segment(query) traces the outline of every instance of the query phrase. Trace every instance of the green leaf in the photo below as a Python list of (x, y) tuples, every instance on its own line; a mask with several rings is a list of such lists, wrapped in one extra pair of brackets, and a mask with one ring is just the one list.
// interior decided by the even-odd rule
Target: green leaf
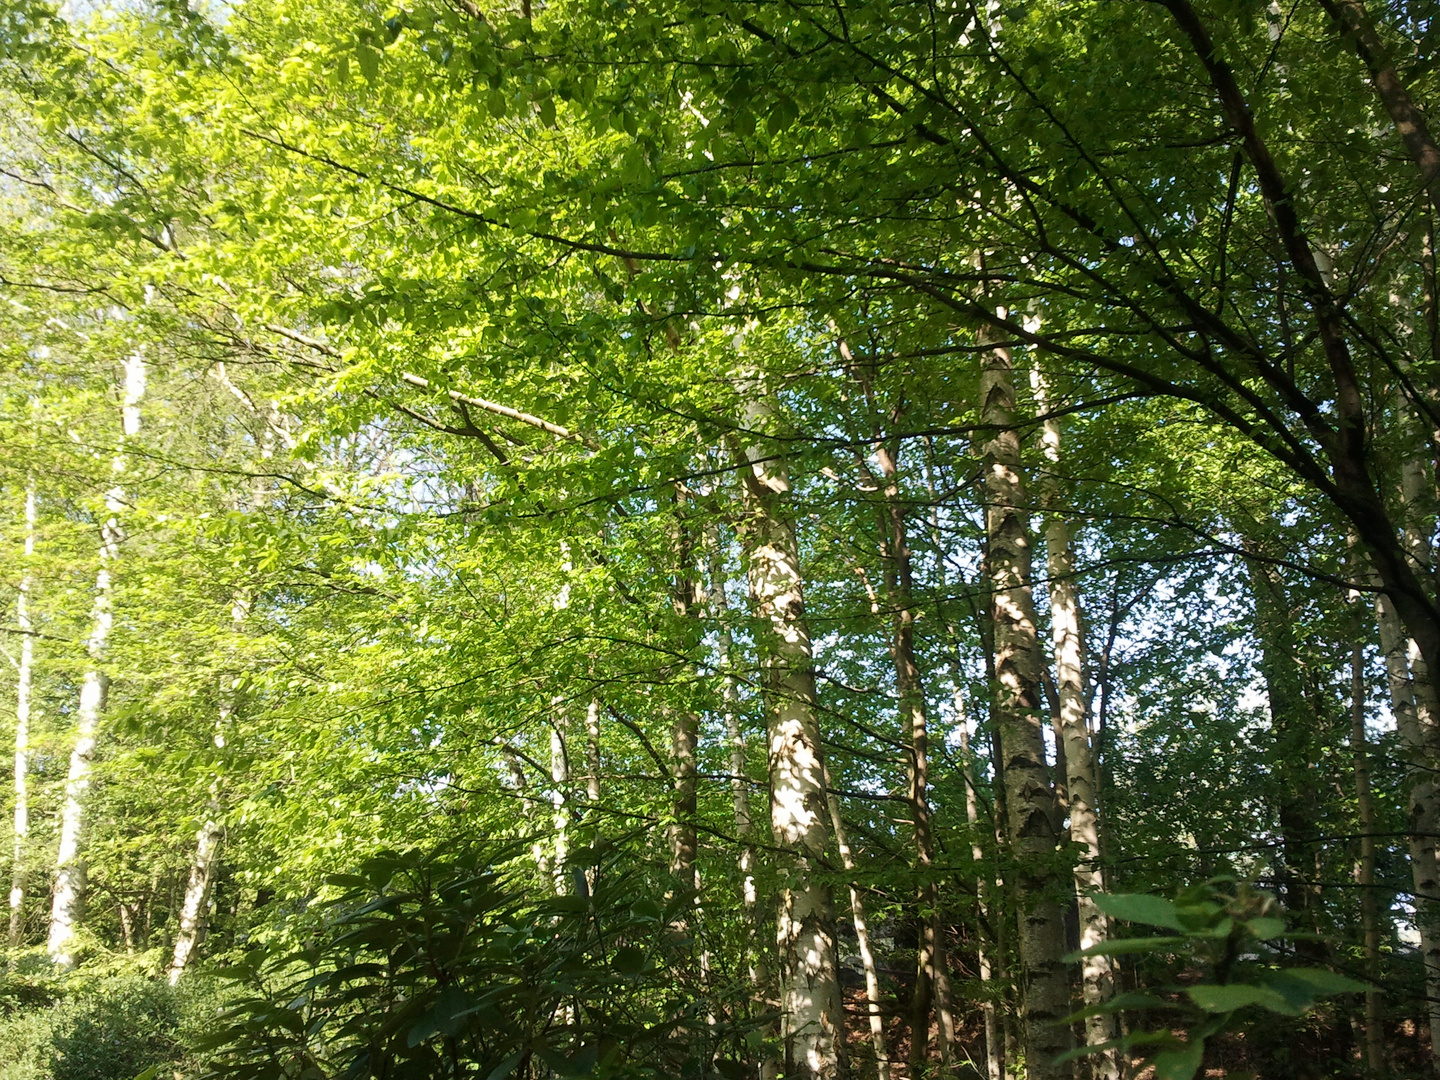
[(522, 1050), (505, 1059), (489, 1073), (487, 1080), (502, 1080), (513, 1073), (525, 1055), (526, 1051)]
[(1084, 1008), (1067, 1017), (1067, 1022), (1073, 1022), (1094, 1015), (1101, 1015), (1128, 1010), (1149, 1009), (1173, 1009), (1179, 1007), (1174, 1003), (1153, 995), (1140, 992), (1127, 992), (1100, 1004)]
[(380, 52), (367, 44), (359, 43), (356, 48), (356, 58), (362, 74), (367, 83), (373, 84), (376, 80), (379, 72)]
[(624, 946), (617, 950), (611, 960), (612, 967), (622, 975), (637, 975), (644, 969), (646, 962), (646, 956), (643, 950), (634, 946)]
[(1088, 956), (1111, 955), (1121, 955), (1151, 952), (1174, 952), (1191, 947), (1192, 939), (1181, 936), (1171, 936), (1128, 938), (1116, 939), (1100, 943), (1065, 957), (1065, 962), (1075, 962)]
[(1366, 984), (1331, 971), (1317, 968), (1287, 968), (1273, 974), (1292, 980), (1297, 980), (1314, 988), (1315, 992), (1320, 995), (1343, 993), (1363, 993), (1371, 988)]
[(1259, 940), (1268, 940), (1280, 937), (1285, 932), (1285, 925), (1282, 919), (1268, 916), (1263, 916), (1248, 920), (1245, 924), (1249, 933)]
[(1112, 918), (1181, 930), (1185, 929), (1178, 915), (1175, 904), (1167, 899), (1147, 894), (1116, 894), (1096, 893), (1093, 898), (1097, 906)]
[(1211, 985), (1203, 984), (1188, 988), (1186, 994), (1203, 1010), (1214, 1013), (1228, 1013), (1247, 1006), (1259, 1005), (1274, 1011), (1288, 1014), (1293, 1011), (1283, 996), (1268, 987), (1244, 984)]
[(1164, 1050), (1157, 1054), (1153, 1060), (1155, 1080), (1192, 1080), (1202, 1063), (1204, 1048), (1204, 1040), (1196, 1040), (1175, 1048)]
[(449, 987), (440, 994), (435, 1003), (407, 1032), (407, 1045), (412, 1048), (437, 1034), (453, 1035), (459, 1028), (459, 1020), (473, 1011), (472, 1003), (468, 994), (456, 987)]

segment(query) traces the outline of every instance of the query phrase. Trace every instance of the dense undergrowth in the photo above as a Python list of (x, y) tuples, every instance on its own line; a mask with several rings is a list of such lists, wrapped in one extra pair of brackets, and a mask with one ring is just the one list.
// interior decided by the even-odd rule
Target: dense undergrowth
[[(757, 1011), (747, 985), (726, 985), (727, 973), (689, 934), (696, 901), (658, 869), (612, 848), (574, 851), (569, 870), (539, 889), (524, 853), (509, 848), (383, 852), (326, 882), (326, 891), (247, 939), (225, 962), (188, 972), (177, 988), (158, 976), (162, 954), (90, 955), (78, 972), (57, 972), (39, 948), (13, 954), (0, 986), (0, 1080), (440, 1080), (513, 1077), (684, 1078), (755, 1076), (778, 1054), (774, 1012)], [(1174, 901), (1146, 895), (1103, 897), (1103, 907), (1133, 931), (1100, 948), (1131, 960), (1136, 985), (1105, 1008), (1129, 1016), (1123, 1047), (1137, 1069), (1164, 1080), (1188, 1080), (1216, 1063), (1289, 1076), (1284, 1049), (1266, 1045), (1282, 1029), (1302, 1039), (1312, 1010), (1343, 1008), (1337, 995), (1364, 991), (1364, 985), (1319, 967), (1297, 966), (1296, 941), (1314, 957), (1325, 943), (1292, 936), (1274, 899), (1227, 878), (1179, 890)], [(857, 1077), (873, 1070), (856, 1027), (851, 1065)]]

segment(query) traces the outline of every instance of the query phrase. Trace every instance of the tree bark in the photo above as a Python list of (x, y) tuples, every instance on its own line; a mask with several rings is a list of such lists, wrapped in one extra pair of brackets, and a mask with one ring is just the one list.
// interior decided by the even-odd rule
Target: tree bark
[(586, 737), (586, 760), (587, 764), (586, 783), (586, 795), (588, 804), (593, 808), (598, 805), (602, 795), (601, 780), (602, 763), (600, 745), (600, 701), (593, 696), (588, 703), (585, 723)]
[(1014, 887), (1017, 903), (1025, 1055), (1028, 1080), (1050, 1080), (1070, 1073), (1054, 1059), (1070, 1048), (1070, 1029), (1060, 1021), (1069, 1013), (1069, 986), (1062, 958), (1066, 952), (1062, 912), (1054, 897), (1057, 839), (1053, 825), (1054, 793), (1047, 776), (1040, 695), (1041, 652), (1031, 588), (1032, 550), (1027, 498), (1021, 472), (1020, 437), (1015, 425), (1016, 402), (1010, 350), (982, 331), (979, 344), (985, 345), (980, 383), (981, 420), (994, 434), (984, 447), (988, 566), (992, 590), (991, 610), (994, 628), (995, 706), (1010, 851), (1015, 864)]
[[(672, 820), (667, 831), (670, 847), (670, 873), (686, 888), (699, 892), (697, 809), (699, 716), (688, 704), (674, 709), (671, 721)], [(685, 518), (685, 494), (677, 484), (675, 490), (675, 523), (672, 537), (675, 566), (671, 597), (687, 669), (700, 644), (700, 627), (697, 610), (699, 587), (693, 563), (695, 553), (690, 524)]]
[(839, 803), (826, 769), (824, 778), (827, 790), (827, 803), (842, 865), (850, 880), (849, 888), (853, 923), (857, 937), (857, 944), (866, 982), (867, 1015), (873, 1049), (876, 1056), (877, 1080), (891, 1080), (892, 1071), (881, 1006), (881, 995), (878, 972), (870, 940), (869, 925), (864, 902), (864, 895), (855, 879), (855, 862), (845, 832)]
[(125, 509), (126, 442), (140, 432), (140, 404), (145, 392), (146, 371), (143, 352), (137, 349), (124, 363), (124, 392), (122, 410), (122, 434), (111, 466), (115, 481), (106, 498), (107, 519), (102, 527), (90, 632), (86, 644), (88, 664), (83, 676), (77, 711), (76, 734), (72, 748), (63, 801), (47, 950), (53, 962), (63, 968), (73, 968), (76, 961), (72, 945), (82, 913), (86, 894), (86, 868), (84, 858), (84, 836), (98, 726), (105, 707), (110, 682), (104, 668), (113, 621), (111, 576), (123, 535), (119, 516)]
[(994, 975), (991, 957), (992, 947), (986, 940), (986, 923), (993, 920), (989, 883), (984, 863), (984, 853), (980, 838), (980, 820), (975, 759), (963, 702), (958, 660), (952, 667), (953, 689), (965, 792), (966, 820), (972, 831), (971, 856), (976, 869), (977, 927), (977, 964), (982, 996), (982, 1015), (985, 1038), (987, 1080), (1004, 1080), (1004, 1041), (999, 1021), (997, 1004), (992, 994)]
[(735, 650), (733, 635), (728, 623), (729, 605), (725, 590), (725, 575), (722, 568), (719, 529), (712, 527), (707, 536), (709, 599), (719, 627), (717, 637), (718, 653), (723, 672), (722, 693), (723, 722), (729, 754), (730, 781), (735, 832), (740, 845), (737, 867), (741, 875), (742, 903), (745, 915), (747, 972), (752, 986), (758, 990), (764, 986), (769, 976), (764, 969), (763, 955), (757, 944), (758, 933), (757, 894), (754, 873), (754, 826), (750, 798), (746, 742), (741, 720), (738, 680), (734, 670)]
[[(791, 485), (783, 458), (774, 447), (753, 444), (739, 449), (745, 509), (741, 532), (767, 696), (768, 768), (771, 791), (771, 819), (775, 846), (788, 862), (780, 868), (777, 949), (780, 961), (781, 1014), (786, 1076), (810, 1080), (833, 1080), (839, 1073), (841, 1003), (833, 938), (833, 907), (829, 887), (815, 871), (822, 866), (830, 843), (811, 639), (804, 613), (803, 586), (796, 536), (784, 506)], [(752, 385), (743, 416), (744, 428), (757, 433), (767, 431), (774, 421), (772, 405), (762, 389)]]
[(213, 800), (211, 811), (198, 833), (196, 852), (191, 864), (178, 922), (177, 932), (167, 977), (169, 984), (173, 986), (179, 982), (201, 941), (206, 927), (210, 895), (219, 852), (224, 836), (224, 829), (219, 820), (218, 800)]
[(37, 521), (35, 484), (33, 478), (27, 481), (24, 510), (24, 567), (17, 592), (16, 619), (20, 637), (20, 651), (16, 679), (16, 727), (14, 749), (14, 829), (12, 879), (9, 897), (9, 944), (13, 949), (21, 945), (23, 933), (23, 908), (28, 876), (26, 862), (29, 831), (29, 734), (33, 684), (34, 640), (30, 603), (34, 583), (33, 570)]
[(913, 569), (904, 508), (900, 500), (898, 451), (879, 442), (874, 449), (883, 479), (885, 550), (887, 561), (887, 589), (893, 613), (892, 648), (901, 721), (909, 742), (907, 797), (911, 813), (915, 860), (921, 878), (917, 899), (921, 915), (915, 991), (912, 1007), (910, 1071), (917, 1076), (928, 1060), (930, 1004), (936, 1016), (942, 1067), (948, 1075), (952, 1068), (955, 1033), (939, 908), (939, 894), (934, 875), (934, 848), (928, 792), (928, 719), (923, 682), (916, 656)]
[(1426, 684), (1412, 679), (1407, 654), (1408, 640), (1387, 595), (1380, 593), (1376, 600), (1376, 614), (1387, 675), (1391, 708), (1406, 755), (1408, 818), (1408, 840), (1415, 905), (1415, 919), (1424, 971), (1432, 1052), (1430, 1064), (1432, 1073), (1440, 1074), (1440, 854), (1437, 850), (1437, 839), (1440, 835), (1440, 796), (1431, 767), (1436, 708)]
[(1358, 643), (1353, 647), (1351, 659), (1351, 722), (1350, 743), (1353, 761), (1360, 840), (1360, 855), (1355, 874), (1356, 882), (1361, 891), (1361, 913), (1365, 977), (1372, 985), (1364, 994), (1364, 1045), (1366, 1074), (1372, 1077), (1380, 1077), (1385, 1070), (1384, 1034), (1380, 1011), (1379, 971), (1380, 955), (1379, 909), (1375, 889), (1376, 852), (1375, 847), (1376, 822), (1371, 787), (1371, 766), (1365, 726), (1365, 706), (1364, 647)]
[[(1108, 920), (1093, 899), (1103, 889), (1099, 819), (1099, 791), (1090, 732), (1085, 681), (1085, 654), (1080, 596), (1076, 580), (1070, 520), (1061, 511), (1058, 470), (1061, 454), (1061, 434), (1059, 418), (1049, 416), (1042, 425), (1042, 447), (1047, 466), (1039, 484), (1046, 513), (1045, 531), (1056, 688), (1060, 724), (1057, 768), (1063, 760), (1069, 816), (1069, 838), (1083, 848), (1073, 870), (1082, 951), (1109, 940)], [(1114, 972), (1110, 956), (1086, 956), (1082, 963), (1082, 1000), (1087, 1008), (1096, 1008), (1114, 995)], [(1114, 1013), (1088, 1016), (1085, 1021), (1086, 1045), (1098, 1047), (1118, 1037)], [(1117, 1051), (1112, 1048), (1090, 1055), (1094, 1080), (1118, 1080), (1120, 1069)], [(1038, 369), (1031, 375), (1039, 409), (1042, 414), (1052, 411), (1043, 377)]]

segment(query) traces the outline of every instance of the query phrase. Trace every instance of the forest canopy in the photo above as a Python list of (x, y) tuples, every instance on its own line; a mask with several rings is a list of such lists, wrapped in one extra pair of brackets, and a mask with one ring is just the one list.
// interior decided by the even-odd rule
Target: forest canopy
[(0, 982), (0, 1078), (183, 1077), (986, 1077), (1410, 1077), (1440, 1072), (1440, 585), (1436, 570), (1440, 312), (1434, 259), (1440, 149), (1428, 126), (1440, 41), (1429, 6), (1356, 0), (1056, 2), (575, 0), (495, 6), (470, 0), (140, 0), (111, 6), (17, 0), (0, 15), (0, 640), (9, 662), (1, 725), (15, 747), (7, 970)]

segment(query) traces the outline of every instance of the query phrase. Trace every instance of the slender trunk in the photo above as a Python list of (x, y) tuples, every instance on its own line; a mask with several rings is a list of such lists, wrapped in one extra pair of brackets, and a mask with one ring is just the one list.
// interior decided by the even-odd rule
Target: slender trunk
[(971, 852), (972, 860), (977, 869), (976, 886), (978, 923), (977, 934), (977, 965), (981, 989), (986, 1058), (986, 1080), (1004, 1080), (1003, 1037), (1000, 1029), (997, 1004), (990, 984), (994, 981), (991, 958), (992, 947), (987, 942), (985, 925), (993, 919), (983, 847), (980, 841), (980, 820), (975, 759), (965, 712), (958, 660), (952, 666), (953, 691), (965, 792), (966, 819), (972, 833)]
[(718, 653), (724, 671), (722, 687), (723, 720), (729, 752), (730, 781), (735, 832), (740, 845), (738, 864), (742, 885), (742, 902), (745, 914), (746, 935), (745, 956), (751, 986), (758, 989), (763, 987), (769, 975), (764, 969), (763, 956), (757, 945), (758, 931), (757, 895), (754, 873), (754, 826), (749, 793), (749, 773), (745, 738), (741, 723), (739, 685), (734, 669), (734, 639), (728, 623), (729, 605), (725, 590), (725, 576), (722, 568), (718, 530), (712, 527), (707, 537), (709, 600), (714, 609), (718, 624)]
[[(699, 892), (697, 810), (697, 794), (699, 718), (693, 709), (684, 704), (674, 710), (671, 722), (672, 819), (668, 831), (670, 850), (670, 872), (683, 886)], [(671, 592), (672, 605), (679, 629), (680, 647), (688, 671), (691, 659), (699, 648), (701, 627), (697, 616), (698, 584), (694, 571), (690, 523), (685, 520), (685, 495), (677, 484), (675, 495), (676, 520), (672, 540), (676, 567)]]
[(587, 764), (586, 785), (586, 798), (591, 807), (597, 806), (601, 798), (601, 771), (602, 765), (600, 749), (600, 701), (596, 698), (592, 697), (587, 707), (585, 726), (586, 734), (586, 760)]
[[(803, 588), (796, 535), (783, 506), (790, 487), (787, 468), (773, 446), (749, 446), (740, 452), (746, 511), (741, 531), (767, 694), (768, 762), (774, 844), (787, 863), (780, 868), (777, 950), (780, 960), (781, 1022), (786, 1058), (785, 1076), (810, 1080), (831, 1080), (839, 1073), (841, 1006), (833, 937), (833, 911), (829, 885), (816, 873), (830, 845), (811, 639), (804, 615)], [(760, 389), (754, 387), (743, 418), (746, 430), (763, 432), (774, 422), (771, 404)]]
[(928, 793), (928, 720), (923, 683), (916, 656), (913, 572), (904, 508), (900, 502), (898, 452), (882, 444), (874, 450), (883, 475), (888, 589), (894, 614), (892, 647), (901, 720), (910, 742), (907, 796), (911, 814), (916, 863), (921, 880), (917, 898), (921, 916), (915, 997), (912, 1005), (911, 1076), (919, 1075), (928, 1057), (929, 1016), (932, 1000), (937, 1021), (942, 1066), (946, 1073), (951, 1072), (955, 1033), (939, 908), (940, 898), (934, 875), (934, 849)]
[[(726, 594), (719, 531), (712, 523), (706, 536), (709, 601), (713, 606), (718, 624), (718, 652), (724, 673), (722, 687), (723, 719), (729, 753), (733, 815), (736, 835), (740, 848), (737, 864), (741, 879), (741, 896), (744, 914), (744, 952), (748, 979), (757, 1001), (767, 997), (772, 975), (760, 939), (761, 923), (755, 874), (755, 828), (750, 800), (748, 759), (742, 720), (738, 678), (735, 673), (735, 644), (728, 620), (730, 610)], [(767, 1052), (759, 1062), (760, 1080), (773, 1080), (778, 1072), (778, 1061)]]
[(1371, 76), (1371, 81), (1398, 134), (1419, 170), (1422, 181), (1433, 205), (1440, 206), (1440, 151), (1429, 132), (1425, 117), (1401, 79), (1369, 17), (1361, 0), (1320, 0), (1321, 5), (1336, 23), (1342, 34), (1350, 39), (1353, 47)]
[(1407, 654), (1407, 637), (1388, 596), (1382, 593), (1376, 598), (1376, 615), (1386, 667), (1391, 708), (1406, 755), (1408, 798), (1408, 839), (1415, 906), (1415, 919), (1425, 977), (1427, 1011), (1431, 1040), (1431, 1071), (1440, 1074), (1440, 858), (1436, 838), (1440, 836), (1440, 793), (1433, 778), (1432, 753), (1436, 712), (1429, 684), (1412, 679)]
[(1069, 986), (1063, 958), (1066, 952), (1062, 912), (1053, 897), (1057, 839), (1053, 825), (1054, 793), (1047, 776), (1040, 695), (1041, 651), (1031, 589), (1031, 540), (1026, 495), (1021, 473), (1020, 437), (1015, 426), (1015, 394), (1010, 350), (984, 339), (986, 345), (980, 382), (981, 420), (995, 433), (985, 446), (986, 528), (994, 631), (995, 705), (1010, 850), (1014, 863), (1014, 888), (1019, 914), (1018, 925), (1026, 1067), (1029, 1080), (1049, 1080), (1069, 1074), (1069, 1068), (1055, 1063), (1055, 1058), (1070, 1048), (1070, 1030), (1061, 1020), (1069, 1013)]
[(212, 799), (210, 813), (198, 833), (196, 852), (191, 864), (178, 922), (178, 928), (167, 978), (171, 986), (178, 983), (203, 937), (207, 919), (210, 895), (219, 852), (224, 836), (224, 829), (220, 822), (218, 799)]
[(520, 796), (521, 814), (531, 838), (531, 854), (537, 870), (542, 878), (550, 878), (552, 864), (542, 838), (540, 826), (537, 817), (535, 800), (531, 796), (528, 781), (519, 755), (513, 746), (498, 737), (495, 742), (502, 753), (510, 779), (510, 787)]
[(564, 700), (557, 700), (550, 730), (550, 764), (552, 819), (554, 835), (553, 881), (556, 895), (564, 895), (570, 891), (568, 872), (570, 800), (569, 784), (570, 776), (565, 720), (562, 712)]
[(29, 831), (28, 774), (29, 762), (29, 733), (33, 674), (34, 640), (29, 598), (33, 587), (33, 561), (37, 518), (35, 485), (32, 478), (26, 486), (24, 517), (24, 568), (18, 589), (16, 604), (17, 627), (20, 633), (20, 653), (17, 667), (16, 690), (16, 726), (14, 750), (14, 832), (12, 878), (10, 893), (9, 943), (13, 949), (21, 945), (23, 933), (23, 906), (27, 883), (26, 848)]
[(122, 483), (126, 469), (125, 446), (140, 430), (140, 403), (144, 395), (146, 372), (143, 353), (137, 350), (125, 361), (121, 440), (111, 467), (116, 481), (106, 496), (107, 519), (102, 527), (90, 634), (86, 643), (88, 661), (79, 697), (75, 739), (72, 748), (64, 794), (47, 949), (53, 962), (66, 969), (75, 966), (72, 944), (84, 906), (86, 890), (86, 869), (84, 859), (84, 834), (98, 726), (105, 706), (110, 681), (102, 666), (106, 658), (112, 624), (111, 569), (117, 559), (122, 536), (119, 515), (125, 511), (126, 497)]
[[(1277, 778), (1276, 806), (1281, 838), (1280, 878), (1286, 907), (1302, 920), (1302, 930), (1318, 932), (1319, 900), (1316, 889), (1318, 844), (1309, 802), (1315, 788), (1313, 738), (1318, 713), (1314, 702), (1307, 699), (1293, 626), (1293, 615), (1285, 587), (1275, 568), (1252, 557), (1250, 571), (1255, 608), (1254, 625), (1258, 639), (1260, 667), (1271, 716), (1275, 774)], [(1302, 942), (1298, 950), (1317, 960), (1325, 948), (1319, 941)], [(1259, 550), (1258, 545), (1245, 539), (1244, 549), (1254, 556)]]
[[(1069, 839), (1081, 847), (1074, 874), (1082, 951), (1109, 940), (1108, 920), (1093, 899), (1103, 888), (1099, 826), (1099, 792), (1090, 733), (1084, 672), (1085, 655), (1080, 596), (1076, 581), (1070, 520), (1061, 512), (1057, 468), (1061, 454), (1061, 432), (1058, 418), (1049, 417), (1042, 428), (1043, 451), (1048, 466), (1041, 483), (1042, 500), (1047, 512), (1045, 531), (1058, 714), (1057, 765), (1064, 771), (1069, 815)], [(1086, 956), (1082, 963), (1082, 1000), (1088, 1009), (1102, 1005), (1114, 995), (1114, 973), (1110, 956)], [(1087, 1046), (1100, 1046), (1118, 1037), (1114, 1013), (1086, 1017), (1085, 1036)], [(1114, 1048), (1091, 1055), (1094, 1080), (1119, 1080), (1119, 1058)], [(1041, 413), (1051, 411), (1043, 378), (1037, 369), (1031, 376)]]
[(841, 861), (850, 881), (849, 888), (853, 922), (866, 982), (867, 1013), (872, 1046), (876, 1055), (877, 1080), (891, 1080), (892, 1071), (881, 1008), (881, 994), (877, 967), (870, 941), (869, 924), (864, 903), (864, 895), (855, 880), (855, 863), (845, 832), (839, 803), (826, 770), (824, 778), (827, 790), (827, 803)]
[(1378, 1078), (1384, 1071), (1384, 1035), (1380, 1012), (1379, 970), (1380, 948), (1379, 910), (1375, 889), (1376, 852), (1375, 839), (1376, 822), (1371, 789), (1371, 766), (1364, 721), (1365, 705), (1364, 648), (1359, 643), (1353, 646), (1351, 661), (1351, 727), (1350, 740), (1354, 769), (1360, 838), (1360, 855), (1355, 877), (1361, 892), (1361, 914), (1363, 937), (1365, 975), (1372, 985), (1365, 993), (1364, 1012), (1365, 1067), (1368, 1075)]
[[(216, 769), (211, 774), (207, 815), (196, 835), (196, 846), (178, 921), (177, 934), (167, 977), (171, 986), (177, 985), (204, 937), (208, 923), (212, 885), (219, 862), (219, 853), (225, 837), (223, 787), (224, 770)], [(229, 729), (243, 702), (243, 692), (237, 684), (221, 699), (212, 741), (217, 756), (224, 753)], [(231, 607), (231, 628), (238, 636), (248, 620), (253, 598), (247, 588), (240, 586), (233, 593)], [(270, 499), (270, 488), (267, 478), (256, 476), (250, 493), (249, 504), (251, 511), (260, 511)], [(267, 463), (272, 459), (275, 439), (273, 429), (268, 428), (260, 441), (261, 463)]]

